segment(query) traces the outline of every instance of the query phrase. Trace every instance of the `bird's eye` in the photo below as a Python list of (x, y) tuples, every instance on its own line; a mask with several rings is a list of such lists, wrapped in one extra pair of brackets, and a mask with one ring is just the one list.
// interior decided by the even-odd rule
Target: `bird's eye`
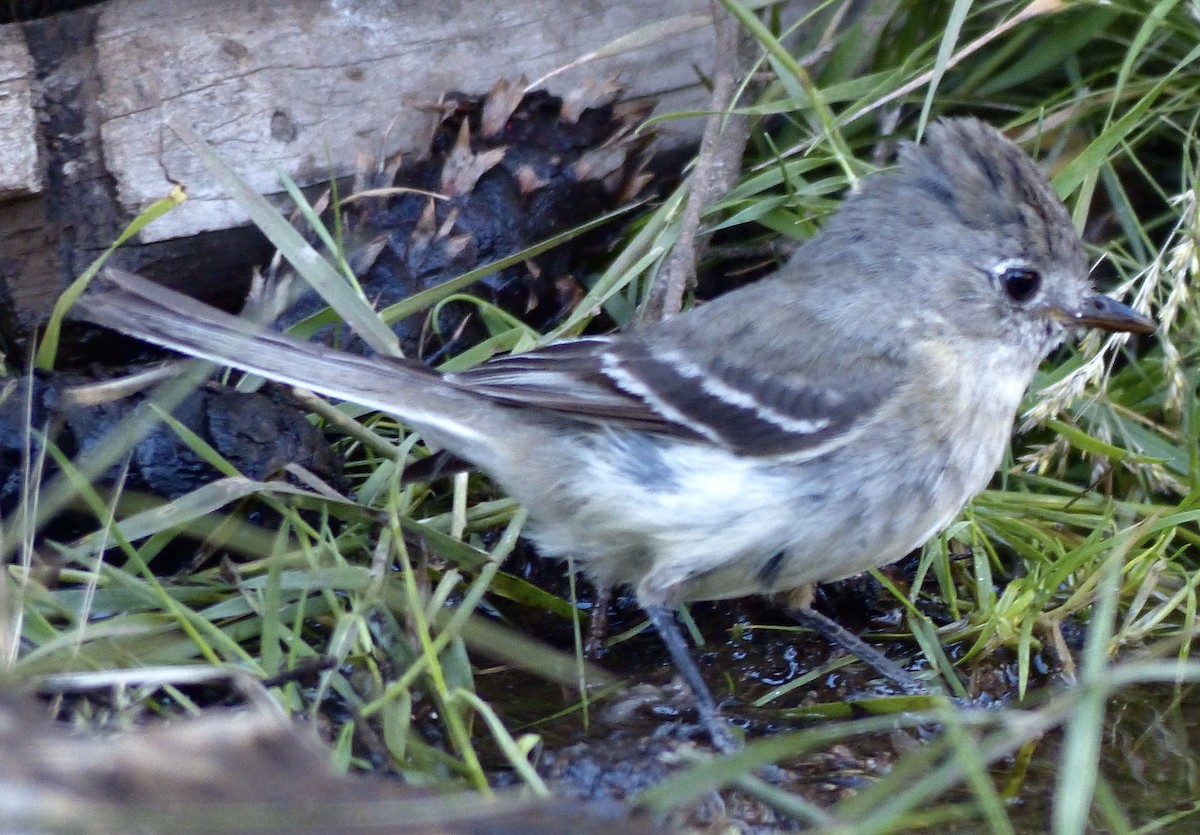
[(1037, 293), (1041, 285), (1042, 277), (1037, 271), (1023, 267), (1008, 267), (1001, 272), (999, 278), (1001, 285), (1010, 298), (1019, 303), (1027, 302)]

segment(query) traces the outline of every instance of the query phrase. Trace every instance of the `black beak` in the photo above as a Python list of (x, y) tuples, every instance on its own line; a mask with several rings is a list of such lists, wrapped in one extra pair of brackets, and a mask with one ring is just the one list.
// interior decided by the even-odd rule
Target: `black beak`
[(1102, 294), (1095, 294), (1085, 298), (1078, 307), (1073, 309), (1056, 308), (1051, 312), (1054, 316), (1070, 326), (1081, 327), (1093, 327), (1112, 332), (1125, 332), (1146, 334), (1155, 332), (1156, 326), (1152, 320), (1124, 304)]

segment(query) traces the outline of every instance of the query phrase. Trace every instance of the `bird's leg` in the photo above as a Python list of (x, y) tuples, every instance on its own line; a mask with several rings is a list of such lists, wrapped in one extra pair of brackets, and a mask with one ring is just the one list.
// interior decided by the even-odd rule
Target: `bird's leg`
[(609, 584), (601, 583), (596, 585), (586, 641), (584, 645), (584, 656), (591, 661), (600, 658), (605, 652), (604, 643), (607, 637), (608, 621), (608, 606), (611, 601), (613, 587)]
[(724, 754), (738, 750), (740, 746), (719, 713), (716, 703), (690, 653), (683, 635), (675, 621), (673, 610), (661, 605), (645, 606), (645, 612), (665, 645), (674, 664), (692, 693), (702, 722), (706, 727), (715, 746)]
[(856, 657), (893, 682), (909, 695), (923, 695), (929, 693), (929, 688), (881, 652), (868, 644), (832, 619), (811, 608), (811, 587), (806, 587), (810, 594), (794, 594), (788, 612), (800, 625), (820, 634), (828, 641)]

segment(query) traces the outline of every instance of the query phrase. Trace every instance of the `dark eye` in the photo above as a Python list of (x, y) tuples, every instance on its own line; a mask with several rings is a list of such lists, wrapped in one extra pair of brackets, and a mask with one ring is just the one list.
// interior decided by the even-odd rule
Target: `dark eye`
[(1027, 302), (1039, 291), (1042, 279), (1040, 274), (1036, 270), (1020, 267), (1008, 267), (999, 276), (1001, 285), (1011, 299), (1019, 303)]

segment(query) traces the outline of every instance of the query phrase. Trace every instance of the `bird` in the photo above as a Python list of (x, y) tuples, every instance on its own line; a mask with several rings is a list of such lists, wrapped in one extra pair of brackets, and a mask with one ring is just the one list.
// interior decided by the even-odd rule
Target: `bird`
[(719, 749), (737, 747), (673, 617), (677, 606), (693, 601), (785, 594), (889, 564), (916, 549), (949, 524), (994, 475), (1011, 438), (1016, 412), (1041, 362), (1057, 345), (1085, 328), (1151, 334), (1153, 320), (1091, 287), (1083, 245), (1062, 202), (1031, 158), (999, 130), (973, 117), (934, 121), (921, 143), (902, 142), (895, 167), (865, 176), (822, 226), (777, 272), (658, 323), (627, 331), (569, 339), (446, 374), (405, 359), (354, 356), (284, 335), (112, 268), (76, 304), (75, 317), (181, 352), (395, 415), (433, 444), (481, 468), (529, 511), (528, 535), (542, 554), (574, 560), (598, 585), (630, 587), (694, 696), (701, 720)]

